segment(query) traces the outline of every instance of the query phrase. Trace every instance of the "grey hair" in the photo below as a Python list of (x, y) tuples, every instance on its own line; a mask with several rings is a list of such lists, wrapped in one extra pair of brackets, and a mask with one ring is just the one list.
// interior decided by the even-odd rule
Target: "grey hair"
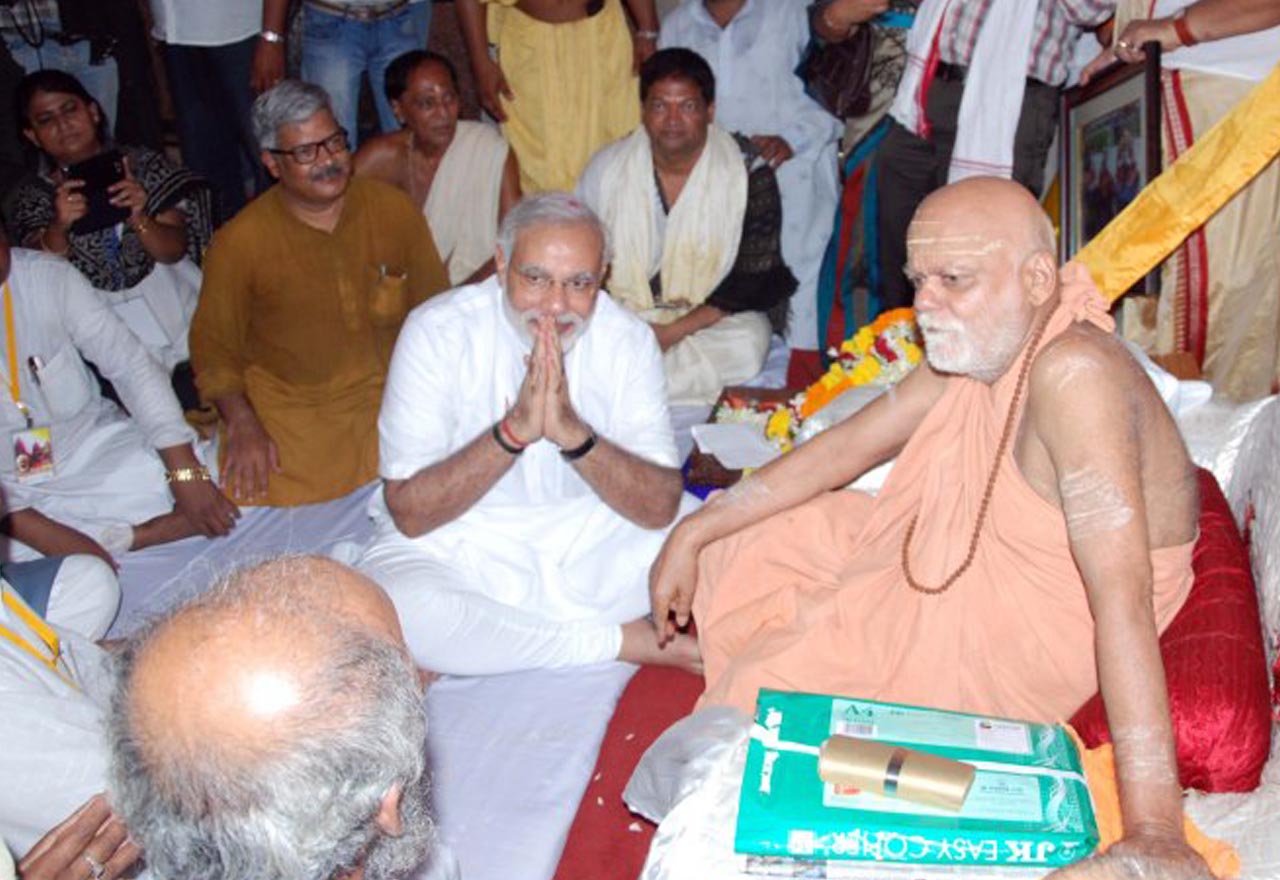
[[(250, 630), (268, 621), (281, 622), (325, 641), (319, 661), (307, 668), (298, 704), (274, 731), (285, 744), (256, 748), (247, 756), (209, 747), (195, 756), (151, 745), (154, 738), (136, 727), (131, 706), (137, 660), (174, 614), (161, 618), (128, 644), (115, 660), (116, 683), (106, 724), (111, 755), (110, 802), (144, 850), (155, 875), (172, 880), (326, 880), (345, 874), (391, 839), (381, 836), (375, 820), (386, 791), (398, 783), (410, 801), (403, 811), (425, 810), (426, 716), (413, 665), (401, 648), (376, 633), (337, 616), (303, 592), (315, 580), (297, 577), (307, 559), (289, 558), (230, 575), (176, 613), (230, 614)], [(417, 863), (426, 853), (427, 822), (409, 861)], [(279, 590), (263, 589), (263, 572), (278, 579)]]
[(602, 243), (601, 264), (608, 265), (612, 259), (612, 243), (609, 229), (592, 209), (576, 196), (565, 192), (547, 191), (525, 197), (506, 214), (499, 228), (497, 246), (506, 261), (510, 260), (519, 234), (529, 228), (544, 225), (585, 225), (591, 227), (598, 235)]
[(252, 106), (251, 115), (254, 135), (261, 149), (266, 150), (276, 149), (279, 144), (278, 134), (281, 126), (302, 123), (324, 109), (333, 113), (329, 95), (321, 86), (299, 80), (285, 79), (257, 97)]

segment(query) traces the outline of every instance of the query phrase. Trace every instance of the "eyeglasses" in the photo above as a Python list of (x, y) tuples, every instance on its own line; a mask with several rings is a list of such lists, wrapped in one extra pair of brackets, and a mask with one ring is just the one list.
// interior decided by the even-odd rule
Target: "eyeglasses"
[(335, 132), (322, 140), (302, 144), (286, 149), (269, 148), (268, 152), (277, 155), (289, 155), (298, 165), (309, 165), (317, 162), (322, 146), (329, 155), (334, 156), (348, 151), (349, 147), (348, 137), (345, 129), (340, 128)]
[(576, 275), (562, 281), (558, 281), (543, 271), (532, 268), (517, 268), (516, 273), (521, 279), (525, 286), (539, 293), (545, 293), (558, 285), (571, 294), (584, 294), (591, 293), (599, 287), (600, 279), (595, 275), (588, 273)]

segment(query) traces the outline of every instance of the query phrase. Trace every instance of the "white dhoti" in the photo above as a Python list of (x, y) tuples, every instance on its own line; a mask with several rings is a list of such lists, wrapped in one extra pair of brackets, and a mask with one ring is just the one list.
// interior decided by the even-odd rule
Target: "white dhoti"
[[(464, 675), (496, 674), (532, 668), (549, 668), (596, 663), (616, 659), (621, 645), (621, 625), (648, 614), (648, 571), (668, 531), (640, 529), (591, 498), (556, 509), (514, 509), (485, 519), (490, 527), (473, 521), (455, 530), (446, 525), (436, 541), (411, 540), (384, 530), (361, 561), (359, 568), (383, 587), (395, 605), (415, 663), (436, 672)], [(697, 505), (692, 496), (685, 496), (682, 513)]]
[[(648, 571), (666, 536), (666, 529), (644, 529), (609, 507), (548, 440), (528, 446), (479, 500), (457, 518), (413, 539), (399, 532), (379, 491), (370, 504), (377, 532), (357, 566), (386, 590), (397, 608), (409, 648), (419, 664), (434, 671), (455, 674), (487, 674), (615, 660), (621, 644), (620, 625), (648, 613)], [(431, 300), (410, 314), (397, 341), (379, 419), (380, 471), (387, 480), (408, 480), (425, 468), (443, 464), (460, 449), (488, 433), (514, 401), (526, 373), (524, 346), (505, 314), (498, 280), (492, 278)], [(671, 468), (676, 462), (657, 345), (650, 329), (601, 292), (587, 327), (565, 355), (565, 374), (574, 408), (600, 436), (637, 456)]]
[(767, 316), (759, 312), (743, 312), (725, 316), (715, 324), (685, 338), (664, 353), (663, 362), (669, 401), (673, 404), (713, 404), (724, 387), (743, 383), (760, 373), (768, 354), (771, 337), (771, 328)]
[(105, 561), (95, 556), (79, 554), (63, 558), (53, 582), (49, 595), (45, 618), (50, 623), (78, 633), (95, 642), (104, 636), (116, 617), (121, 601), (121, 589), (114, 571)]
[[(51, 519), (82, 532), (114, 554), (126, 552), (132, 543), (132, 526), (173, 510), (174, 502), (166, 482), (164, 464), (139, 429), (112, 405), (106, 404), (102, 421), (65, 455), (60, 455), (55, 434), (55, 477), (47, 482), (22, 485), (23, 506), (32, 508)], [(41, 554), (20, 541), (8, 540), (8, 559), (20, 561), (38, 558)], [(216, 456), (205, 456), (209, 461), (216, 461)]]
[(817, 289), (827, 242), (830, 237), (839, 193), (836, 142), (831, 141), (796, 156), (777, 168), (777, 180), (782, 199), (782, 251), (784, 260), (796, 277), (798, 284), (793, 300), (786, 339), (792, 348), (813, 350), (823, 347), (818, 331)]

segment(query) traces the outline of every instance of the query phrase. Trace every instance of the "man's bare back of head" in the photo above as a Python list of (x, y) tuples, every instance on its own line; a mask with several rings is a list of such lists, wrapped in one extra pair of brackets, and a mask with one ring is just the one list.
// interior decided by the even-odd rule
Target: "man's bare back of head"
[(328, 559), (284, 558), (238, 572), (131, 641), (122, 656), (109, 727), (113, 761), (112, 802), (157, 870), (171, 876), (343, 876), (360, 866), (368, 879), (401, 877), (425, 857), (431, 827), (426, 804), (426, 725), (421, 690), (391, 602), (373, 582)]

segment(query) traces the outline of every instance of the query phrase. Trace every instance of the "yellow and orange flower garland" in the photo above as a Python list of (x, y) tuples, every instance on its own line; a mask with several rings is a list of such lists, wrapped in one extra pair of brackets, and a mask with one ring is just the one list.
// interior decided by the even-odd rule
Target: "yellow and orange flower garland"
[[(904, 378), (923, 358), (920, 335), (911, 308), (901, 308), (883, 313), (872, 323), (861, 328), (836, 351), (830, 352), (833, 360), (827, 373), (783, 406), (779, 406), (768, 414), (764, 427), (766, 437), (784, 451), (790, 451), (802, 422), (829, 404), (843, 392), (855, 387), (870, 385), (892, 385)], [(745, 420), (737, 407), (723, 407), (716, 414), (716, 421)]]

